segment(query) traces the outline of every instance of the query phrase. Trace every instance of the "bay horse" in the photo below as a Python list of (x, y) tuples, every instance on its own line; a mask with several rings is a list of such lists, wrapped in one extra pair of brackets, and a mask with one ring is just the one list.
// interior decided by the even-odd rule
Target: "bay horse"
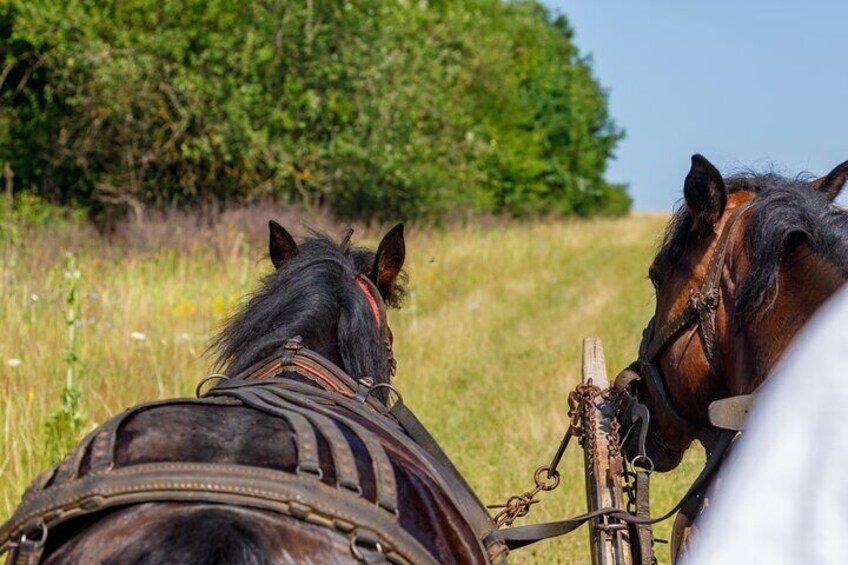
[[(709, 458), (729, 436), (710, 422), (710, 403), (755, 392), (803, 325), (844, 283), (848, 275), (848, 212), (832, 203), (848, 180), (848, 161), (818, 180), (784, 178), (775, 174), (746, 174), (724, 178), (706, 158), (695, 154), (684, 184), (685, 204), (674, 214), (648, 275), (656, 291), (656, 312), (645, 332), (636, 369), (644, 378), (634, 381), (634, 393), (651, 412), (642, 454), (633, 433), (623, 447), (628, 458), (647, 455), (653, 468), (662, 472), (674, 470), (695, 438), (703, 444)], [(697, 506), (684, 507), (676, 523), (671, 552), (677, 552), (703, 501), (699, 496)]]
[(486, 510), (444, 454), (399, 399), (388, 407), (394, 370), (393, 337), (386, 321), (386, 305), (399, 306), (404, 290), (405, 241), (402, 223), (386, 233), (375, 253), (349, 244), (351, 229), (340, 244), (317, 232), (298, 245), (286, 229), (271, 221), (269, 251), (274, 268), (247, 303), (228, 322), (215, 340), (220, 372), (214, 385), (194, 399), (175, 399), (135, 406), (92, 432), (55, 468), (41, 475), (29, 488), (19, 509), (0, 530), (0, 550), (10, 550), (14, 563), (247, 563), (486, 563), (503, 561), (506, 552), (481, 541), (495, 528)]

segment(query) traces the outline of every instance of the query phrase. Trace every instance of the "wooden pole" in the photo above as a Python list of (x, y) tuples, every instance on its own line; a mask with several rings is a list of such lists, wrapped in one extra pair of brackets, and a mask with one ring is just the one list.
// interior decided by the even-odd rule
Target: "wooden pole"
[[(620, 467), (620, 461), (611, 468), (610, 441), (611, 424), (614, 417), (613, 407), (607, 399), (598, 396), (582, 420), (585, 476), (588, 507), (590, 511), (611, 507), (622, 508), (623, 497), (621, 479), (614, 467)], [(593, 565), (633, 565), (628, 529), (625, 525), (603, 517), (588, 523)], [(609, 387), (605, 365), (605, 359), (601, 339), (594, 337), (586, 337), (583, 342), (582, 383), (596, 386), (603, 391)]]

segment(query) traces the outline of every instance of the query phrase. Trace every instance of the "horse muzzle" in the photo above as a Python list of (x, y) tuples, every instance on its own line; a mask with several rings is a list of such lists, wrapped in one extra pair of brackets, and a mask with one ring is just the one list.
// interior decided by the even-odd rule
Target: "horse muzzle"
[(672, 470), (677, 467), (682, 459), (685, 449), (680, 450), (670, 447), (663, 439), (652, 420), (652, 412), (648, 404), (648, 389), (640, 371), (640, 363), (636, 362), (619, 374), (614, 381), (614, 388), (619, 399), (618, 410), (621, 427), (624, 431), (622, 451), (630, 464), (647, 470), (664, 472)]

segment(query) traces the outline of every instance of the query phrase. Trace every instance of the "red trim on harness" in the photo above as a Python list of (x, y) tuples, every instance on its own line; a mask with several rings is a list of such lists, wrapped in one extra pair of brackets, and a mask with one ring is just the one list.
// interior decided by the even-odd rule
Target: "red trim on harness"
[(379, 306), (376, 299), (371, 290), (370, 285), (361, 278), (361, 276), (356, 276), (355, 282), (365, 295), (374, 316), (378, 329), (381, 327), (381, 316)]
[(346, 391), (341, 388), (334, 382), (326, 377), (325, 375), (309, 366), (303, 364), (297, 360), (294, 360), (291, 364), (309, 373), (328, 385), (332, 390), (346, 396), (350, 396), (349, 391)]
[[(337, 383), (328, 378), (321, 372), (295, 359), (290, 364), (308, 373), (327, 385), (328, 388), (345, 396), (352, 396), (351, 392), (341, 388)], [(278, 373), (281, 367), (281, 363), (277, 362), (264, 371), (255, 378), (259, 380), (267, 378)]]

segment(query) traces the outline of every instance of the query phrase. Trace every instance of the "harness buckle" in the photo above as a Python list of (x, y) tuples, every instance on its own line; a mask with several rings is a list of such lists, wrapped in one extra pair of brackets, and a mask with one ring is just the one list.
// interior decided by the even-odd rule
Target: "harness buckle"
[(283, 347), (283, 352), (281, 356), (281, 366), (289, 366), (293, 364), (294, 358), (301, 349), (303, 349), (303, 344), (302, 337), (296, 336), (286, 341)]
[(352, 532), (350, 536), (350, 549), (355, 558), (360, 562), (370, 563), (385, 562), (385, 551), (379, 538), (370, 531), (362, 529), (357, 529)]
[(374, 380), (369, 377), (364, 377), (360, 379), (359, 378), (358, 383), (357, 390), (355, 391), (354, 400), (360, 403), (360, 404), (364, 404), (371, 393), (371, 390), (374, 385)]
[(698, 312), (701, 308), (701, 295), (693, 290), (691, 291), (693, 292), (690, 296), (687, 302), (687, 309), (693, 312)]
[(712, 311), (717, 310), (718, 306), (718, 292), (714, 289), (705, 294), (703, 298), (702, 303), (705, 308)]

